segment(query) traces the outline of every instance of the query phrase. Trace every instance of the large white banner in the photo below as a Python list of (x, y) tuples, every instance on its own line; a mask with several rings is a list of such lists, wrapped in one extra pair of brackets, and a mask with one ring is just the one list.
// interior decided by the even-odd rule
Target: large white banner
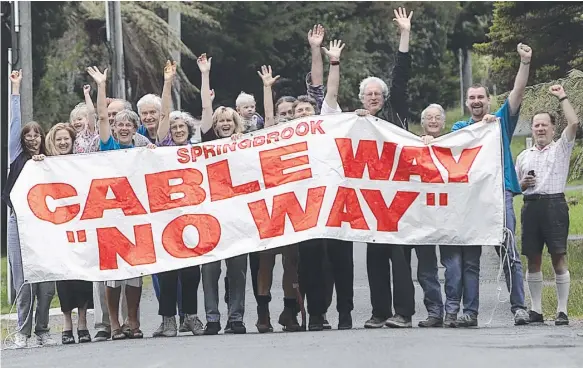
[(504, 195), (499, 125), (479, 124), (439, 138), (426, 147), (417, 136), (376, 118), (344, 114), (308, 117), (245, 135), (236, 142), (226, 139), (185, 147), (139, 148), (90, 154), (49, 157), (43, 161), (27, 163), (11, 194), (18, 222), (25, 278), (30, 282), (76, 279), (95, 281), (123, 279), (212, 262), (242, 254), (293, 244), (312, 238), (336, 238), (350, 241), (413, 245), (499, 245), (503, 239)]

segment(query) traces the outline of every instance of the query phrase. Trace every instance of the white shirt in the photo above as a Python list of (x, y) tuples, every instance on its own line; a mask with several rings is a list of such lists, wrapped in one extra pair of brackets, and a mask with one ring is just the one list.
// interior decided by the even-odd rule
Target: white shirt
[(523, 193), (524, 195), (539, 194), (556, 194), (564, 192), (569, 171), (570, 157), (576, 140), (568, 141), (563, 131), (560, 139), (552, 142), (540, 150), (535, 145), (529, 149), (522, 151), (517, 158), (515, 167), (519, 181), (527, 175), (529, 171), (534, 170), (535, 174), (535, 186), (527, 188)]
[(342, 111), (338, 104), (337, 105), (335, 109), (330, 107), (326, 102), (326, 100), (324, 100), (321, 109), (320, 114), (323, 115), (334, 114), (338, 113), (342, 113)]

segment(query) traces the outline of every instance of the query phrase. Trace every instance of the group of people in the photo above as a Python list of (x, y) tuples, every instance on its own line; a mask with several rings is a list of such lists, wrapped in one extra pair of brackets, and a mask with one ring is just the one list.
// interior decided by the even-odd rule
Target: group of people
[[(283, 96), (274, 103), (272, 88), (279, 76), (274, 76), (270, 66), (262, 66), (258, 73), (264, 86), (264, 118), (256, 112), (254, 96), (243, 93), (236, 99), (235, 108), (221, 106), (213, 110), (214, 93), (210, 86), (211, 60), (203, 53), (197, 60), (201, 75), (202, 118), (198, 121), (186, 112), (172, 110), (172, 84), (178, 65), (168, 60), (163, 71), (164, 83), (161, 97), (149, 93), (137, 101), (137, 114), (128, 101), (106, 98), (107, 68), (102, 72), (96, 67), (86, 68), (97, 87), (97, 102), (94, 108), (89, 86), (84, 87), (85, 101), (72, 110), (69, 122), (54, 125), (46, 134), (37, 122), (29, 122), (21, 127), (19, 90), (22, 72), (11, 73), (10, 172), (2, 197), (10, 208), (8, 250), (14, 287), (17, 291), (16, 305), (18, 317), (15, 347), (26, 347), (32, 334), (32, 309), (36, 298), (35, 334), (38, 345), (54, 344), (49, 331), (49, 307), (56, 288), (64, 318), (62, 344), (76, 343), (71, 312), (78, 309), (77, 342), (83, 342), (142, 338), (139, 309), (142, 290), (142, 278), (104, 282), (72, 281), (25, 283), (16, 218), (10, 199), (10, 191), (28, 159), (42, 160), (47, 156), (88, 153), (137, 147), (178, 146), (227, 138), (238, 139), (242, 134), (306, 116), (343, 112), (338, 103), (341, 55), (345, 45), (339, 40), (330, 41), (329, 48), (322, 47), (326, 30), (319, 24), (307, 33), (312, 57), (311, 70), (306, 76), (307, 93), (298, 97)], [(551, 255), (556, 274), (558, 305), (555, 325), (568, 324), (567, 309), (569, 274), (565, 255), (569, 221), (567, 205), (563, 194), (578, 121), (562, 86), (552, 86), (551, 93), (558, 98), (569, 123), (558, 141), (553, 141), (555, 120), (551, 113), (542, 112), (531, 117), (535, 146), (521, 153), (514, 167), (510, 146), (528, 77), (532, 50), (521, 43), (517, 49), (521, 62), (512, 92), (499, 110), (490, 115), (491, 100), (487, 87), (473, 84), (467, 91), (466, 105), (471, 114), (470, 120), (457, 122), (452, 130), (458, 130), (479, 122), (501, 124), (506, 196), (506, 242), (496, 250), (500, 256), (509, 259), (504, 268), (515, 325), (542, 322), (541, 296), (542, 292), (541, 256), (545, 243)], [(245, 288), (249, 263), (257, 309), (257, 330), (261, 333), (273, 332), (269, 308), (274, 266), (277, 254), (282, 255), (284, 308), (278, 319), (284, 331), (318, 331), (331, 328), (326, 316), (336, 289), (339, 330), (353, 328), (353, 243), (335, 239), (312, 239), (293, 245), (226, 259), (225, 300), (228, 310), (228, 321), (223, 333), (244, 334)], [(414, 248), (419, 261), (417, 278), (423, 290), (428, 316), (418, 327), (474, 327), (478, 325), (479, 297), (480, 246), (440, 246), (440, 260), (445, 268), (445, 301), (442, 296), (438, 273), (436, 245), (410, 246), (368, 243), (366, 261), (371, 300), (372, 314), (365, 328), (411, 328), (415, 308), (411, 256)], [(153, 337), (173, 337), (179, 332), (190, 332), (195, 335), (214, 335), (220, 333), (219, 287), (222, 261), (152, 275), (161, 323)], [(374, 115), (407, 131), (409, 126), (407, 87), (411, 72), (409, 45), (412, 13), (400, 8), (393, 12), (401, 36), (390, 87), (381, 79), (370, 76), (361, 82), (359, 92), (362, 108), (355, 112), (360, 116)], [(528, 258), (527, 280), (532, 300), (530, 311), (526, 308), (521, 259), (513, 236), (516, 228), (512, 197), (524, 194), (522, 251)], [(443, 133), (446, 118), (444, 108), (433, 102), (420, 114), (425, 145)], [(198, 289), (202, 278), (206, 325), (198, 317)], [(95, 308), (96, 335), (91, 338), (87, 326), (87, 309)], [(298, 315), (306, 298), (309, 321), (299, 324)], [(328, 80), (325, 89), (322, 50), (329, 60)]]

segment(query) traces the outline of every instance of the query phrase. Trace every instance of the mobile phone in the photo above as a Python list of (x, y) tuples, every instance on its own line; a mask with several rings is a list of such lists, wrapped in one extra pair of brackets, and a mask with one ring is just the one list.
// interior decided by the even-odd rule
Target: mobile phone
[(536, 176), (534, 170), (530, 170), (528, 173), (528, 175), (535, 177)]

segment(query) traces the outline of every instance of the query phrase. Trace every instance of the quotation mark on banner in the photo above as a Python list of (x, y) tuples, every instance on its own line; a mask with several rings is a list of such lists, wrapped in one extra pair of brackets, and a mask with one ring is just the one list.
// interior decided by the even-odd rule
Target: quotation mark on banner
[(76, 230), (77, 240), (75, 240), (75, 233), (72, 231), (66, 231), (67, 236), (68, 240), (70, 243), (74, 243), (78, 241), (79, 243), (83, 243), (87, 241), (86, 233), (85, 230), (78, 230), (77, 232)]
[[(427, 193), (426, 196), (426, 205), (429, 206), (436, 206), (436, 194), (438, 193)], [(448, 194), (446, 193), (439, 193), (439, 206), (447, 206), (448, 204)]]

